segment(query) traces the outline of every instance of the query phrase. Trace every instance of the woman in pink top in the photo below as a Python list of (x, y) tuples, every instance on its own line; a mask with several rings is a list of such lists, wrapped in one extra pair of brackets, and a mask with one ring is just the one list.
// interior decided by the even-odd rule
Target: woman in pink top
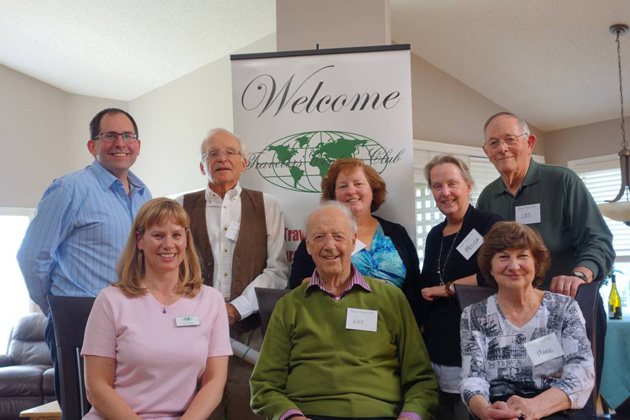
[(232, 354), (225, 304), (220, 293), (202, 283), (200, 266), (189, 229), (190, 220), (182, 207), (175, 201), (163, 197), (147, 202), (138, 212), (127, 244), (118, 264), (118, 282), (100, 292), (96, 300), (87, 324), (82, 354), (85, 358), (85, 371), (88, 399), (93, 407), (84, 419), (149, 419), (170, 420), (207, 419), (221, 401), (227, 373), (228, 356)]

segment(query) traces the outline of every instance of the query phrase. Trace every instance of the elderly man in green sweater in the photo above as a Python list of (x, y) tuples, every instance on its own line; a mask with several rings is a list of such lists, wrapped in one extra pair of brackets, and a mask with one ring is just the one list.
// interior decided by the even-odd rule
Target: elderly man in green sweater
[(280, 420), (331, 420), (336, 419), (431, 420), (438, 401), (437, 384), (425, 347), (407, 300), (398, 288), (361, 275), (351, 264), (351, 255), (356, 241), (357, 225), (352, 213), (340, 202), (326, 202), (310, 215), (307, 222), (306, 248), (317, 265), (311, 279), (278, 301), (267, 330), (260, 355), (250, 381), (253, 411), (267, 419)]

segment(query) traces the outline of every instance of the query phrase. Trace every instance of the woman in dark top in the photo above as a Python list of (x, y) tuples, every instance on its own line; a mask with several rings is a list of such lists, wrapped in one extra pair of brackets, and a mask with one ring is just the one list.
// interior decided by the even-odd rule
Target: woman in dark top
[(477, 251), (483, 242), (482, 238), (501, 217), (497, 215), (475, 209), (469, 202), (473, 181), (466, 164), (458, 158), (450, 155), (441, 155), (434, 158), (425, 166), (425, 176), (431, 189), (438, 208), (446, 217), (445, 221), (432, 228), (426, 239), (424, 260), (421, 278), (421, 291), (423, 299), (418, 310), (419, 322), (423, 327), (424, 340), (440, 385), (440, 402), (437, 420), (468, 420), (468, 410), (459, 397), (458, 385), (460, 380), (461, 360), (459, 329), (460, 313), (456, 298), (453, 283), (473, 285), (484, 282), (477, 265)]
[[(403, 226), (372, 215), (385, 201), (386, 183), (373, 168), (363, 163), (360, 159), (351, 158), (349, 159), (339, 159), (330, 166), (322, 182), (322, 200), (336, 200), (348, 206), (357, 220), (358, 228), (357, 244), (353, 253), (352, 262), (361, 274), (390, 283), (402, 289), (412, 303), (415, 299), (410, 298), (413, 290), (418, 291), (419, 263), (416, 248)], [(306, 279), (310, 278), (316, 266), (306, 250), (305, 242), (301, 241), (294, 255), (289, 283), (291, 288), (297, 287)]]

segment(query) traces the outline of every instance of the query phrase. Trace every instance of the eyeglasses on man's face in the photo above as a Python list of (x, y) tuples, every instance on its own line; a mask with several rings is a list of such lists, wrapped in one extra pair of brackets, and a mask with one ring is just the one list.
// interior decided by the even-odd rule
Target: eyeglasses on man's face
[(485, 142), (485, 147), (491, 150), (495, 150), (499, 148), (502, 143), (509, 147), (513, 146), (517, 144), (519, 138), (525, 135), (529, 135), (529, 133), (525, 132), (515, 136), (507, 135), (503, 140), (494, 138), (490, 139)]
[(113, 132), (102, 132), (97, 135), (93, 140), (98, 140), (99, 138), (103, 141), (108, 143), (112, 143), (117, 141), (119, 135), (125, 143), (134, 143), (138, 138), (136, 134), (128, 132), (121, 133)]
[(226, 149), (211, 149), (206, 152), (201, 157), (206, 160), (214, 160), (218, 158), (221, 153), (225, 154), (228, 159), (234, 159), (241, 155), (241, 151), (231, 148)]

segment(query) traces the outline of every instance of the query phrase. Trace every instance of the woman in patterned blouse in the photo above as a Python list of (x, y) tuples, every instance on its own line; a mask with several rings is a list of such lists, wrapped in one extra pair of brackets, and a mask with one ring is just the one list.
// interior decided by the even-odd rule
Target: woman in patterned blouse
[(595, 375), (590, 343), (586, 335), (583, 316), (577, 303), (570, 297), (538, 290), (550, 263), (549, 253), (538, 233), (530, 228), (515, 222), (498, 222), (487, 234), (478, 255), (478, 264), (488, 283), (498, 285), (498, 292), (494, 296), (465, 308), (461, 318), (462, 377), (460, 392), (471, 413), (479, 419), (512, 419), (521, 418), (527, 420), (570, 418), (576, 420), (595, 418), (592, 406), (584, 409), (594, 384)]

